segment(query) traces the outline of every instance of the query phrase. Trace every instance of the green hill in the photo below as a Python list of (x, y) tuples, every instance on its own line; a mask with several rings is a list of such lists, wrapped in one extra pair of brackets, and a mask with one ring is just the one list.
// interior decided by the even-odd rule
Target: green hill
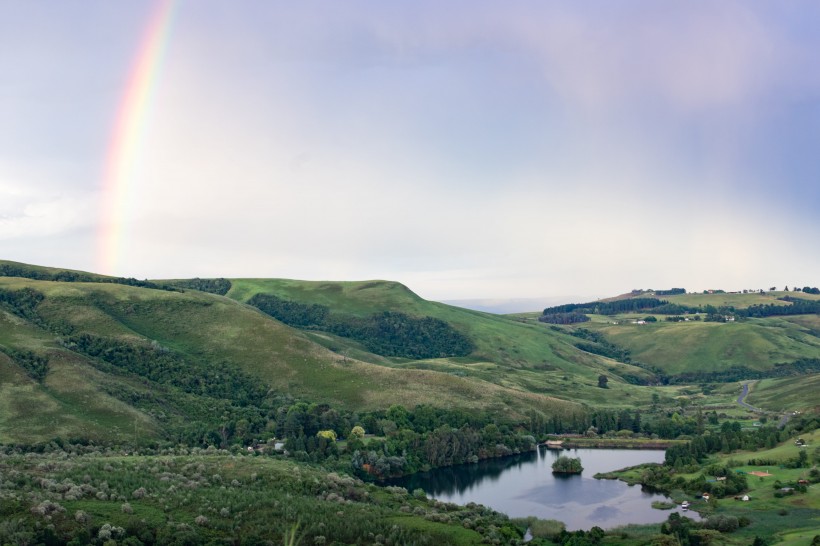
[[(514, 421), (533, 409), (546, 414), (571, 414), (581, 409), (574, 395), (586, 402), (620, 404), (640, 395), (636, 387), (620, 380), (614, 372), (632, 368), (576, 350), (564, 337), (535, 326), (424, 301), (397, 283), (334, 283), (315, 291), (319, 284), (290, 281), (233, 281), (231, 297), (250, 296), (252, 285), (290, 286), (305, 293), (324, 294), (324, 301), (343, 313), (363, 315), (388, 309), (441, 319), (474, 341), (476, 349), (466, 357), (420, 360), (382, 357), (365, 351), (358, 342), (327, 333), (294, 329), (235, 299), (194, 290), (170, 290), (113, 283), (101, 278), (90, 282), (43, 280), (0, 276), (0, 370), (3, 376), (0, 421), (0, 441), (32, 442), (57, 436), (114, 441), (148, 439), (170, 434), (194, 434), (198, 421), (214, 423), (228, 415), (233, 420), (249, 419), (244, 404), (276, 405), (278, 400), (307, 400), (357, 412), (385, 409), (394, 404), (491, 411)], [(48, 361), (47, 373), (41, 378), (26, 368), (27, 358)], [(610, 389), (605, 392), (595, 385), (600, 371), (611, 374)], [(38, 275), (62, 270), (32, 268)]]
[[(260, 429), (277, 420), (276, 409), (302, 400), (349, 412), (376, 412), (397, 404), (490, 413), (511, 423), (520, 422), (531, 412), (568, 416), (594, 408), (631, 409), (651, 406), (653, 393), (670, 402), (678, 393), (675, 388), (645, 389), (664, 375), (723, 372), (728, 369), (773, 370), (778, 363), (820, 357), (820, 317), (800, 315), (722, 323), (661, 321), (644, 325), (631, 324), (632, 315), (599, 317), (580, 326), (550, 326), (526, 316), (499, 316), (426, 301), (401, 284), (389, 281), (321, 282), (274, 279), (202, 279), (141, 281), (0, 261), (0, 442), (33, 442), (57, 437), (126, 442), (161, 438), (187, 441), (229, 424)], [(433, 346), (433, 355), (419, 353)]]
[[(557, 321), (567, 314), (590, 320), (561, 328), (571, 332), (590, 330), (604, 336), (607, 341), (619, 349), (624, 360), (657, 370), (661, 373), (687, 382), (722, 381), (770, 375), (787, 375), (795, 371), (820, 371), (820, 295), (804, 292), (675, 294), (669, 295), (643, 291), (635, 291), (618, 297), (585, 304), (575, 304), (546, 310), (544, 318)], [(533, 315), (525, 315), (526, 319), (532, 321)]]
[(659, 314), (657, 323), (635, 324), (642, 316), (620, 315), (615, 321), (587, 323), (588, 327), (603, 333), (614, 343), (628, 350), (633, 361), (654, 366), (671, 375), (693, 372), (717, 372), (731, 368), (745, 368), (758, 371), (772, 370), (776, 364), (792, 362), (801, 359), (820, 358), (820, 339), (815, 331), (801, 324), (810, 318), (805, 316), (785, 317), (775, 317), (725, 323), (696, 321), (680, 322), (667, 322)]
[[(651, 381), (653, 374), (636, 367), (577, 349), (573, 336), (512, 318), (469, 310), (424, 300), (399, 283), (382, 281), (344, 282), (337, 283), (300, 281), (276, 279), (260, 280), (234, 279), (228, 296), (243, 302), (250, 301), (256, 294), (270, 294), (286, 300), (307, 304), (327, 306), (331, 313), (361, 317), (379, 313), (387, 309), (417, 316), (431, 317), (445, 322), (470, 339), (475, 349), (465, 356), (417, 360), (383, 357), (362, 351), (361, 343), (315, 329), (305, 331), (311, 338), (339, 353), (393, 368), (436, 370), (463, 377), (473, 378), (518, 390), (547, 394), (570, 400), (577, 400), (596, 405), (632, 405), (637, 400), (648, 400), (647, 395), (623, 378), (634, 382)], [(606, 374), (613, 379), (608, 390), (599, 389), (597, 383), (599, 374)]]

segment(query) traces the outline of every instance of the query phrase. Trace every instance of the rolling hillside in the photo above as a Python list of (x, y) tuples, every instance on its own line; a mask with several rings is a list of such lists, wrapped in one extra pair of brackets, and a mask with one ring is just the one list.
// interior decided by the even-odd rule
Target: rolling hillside
[(750, 319), (746, 321), (725, 323), (695, 321), (683, 322), (666, 322), (660, 315), (657, 323), (633, 324), (634, 320), (643, 317), (622, 315), (615, 317), (615, 321), (590, 322), (588, 327), (603, 333), (615, 343), (629, 350), (633, 360), (654, 366), (671, 375), (693, 372), (717, 372), (733, 367), (742, 367), (760, 371), (771, 370), (775, 364), (792, 362), (804, 358), (820, 358), (820, 337), (811, 329), (799, 324), (808, 317)]
[[(571, 332), (586, 329), (602, 334), (608, 341), (624, 351), (629, 361), (654, 368), (667, 375), (691, 381), (724, 381), (731, 376), (786, 375), (791, 366), (816, 368), (820, 353), (820, 315), (816, 311), (820, 295), (802, 292), (773, 291), (766, 293), (725, 293), (658, 295), (652, 292), (637, 292), (589, 304), (572, 311), (585, 314), (591, 321), (561, 328)], [(608, 313), (613, 307), (617, 310), (632, 303), (648, 306), (644, 309)], [(809, 302), (798, 309), (807, 308), (813, 312), (806, 314), (787, 314), (800, 302)], [(663, 302), (654, 309), (650, 307), (653, 300)], [(526, 315), (527, 320), (534, 320), (538, 315)], [(589, 313), (593, 309), (605, 312)]]
[[(279, 408), (300, 400), (354, 412), (382, 411), (395, 404), (490, 412), (513, 423), (534, 410), (545, 415), (573, 415), (590, 407), (626, 408), (649, 407), (655, 394), (672, 403), (682, 387), (644, 388), (663, 375), (718, 371), (738, 367), (766, 371), (778, 363), (820, 356), (820, 317), (804, 315), (748, 320), (734, 323), (666, 322), (632, 325), (633, 315), (595, 318), (579, 327), (550, 326), (524, 316), (505, 317), (425, 301), (401, 284), (387, 281), (315, 282), (278, 279), (139, 281), (0, 261), (0, 438), (0, 442), (33, 442), (58, 437), (124, 442), (197, 437), (226, 423), (262, 428)], [(432, 357), (401, 356), (403, 350), (443, 339), (456, 340)], [(607, 388), (598, 387), (601, 375), (607, 376)]]
[[(57, 436), (114, 441), (148, 439), (195, 429), (198, 420), (242, 419), (248, 399), (275, 407), (277, 400), (307, 400), (357, 412), (384, 409), (394, 404), (489, 410), (514, 421), (532, 409), (547, 414), (571, 414), (579, 409), (578, 400), (595, 404), (624, 405), (649, 396), (619, 378), (618, 371), (641, 374), (641, 370), (577, 350), (562, 334), (503, 318), (424, 301), (399, 284), (382, 282), (317, 284), (292, 281), (233, 281), (229, 298), (196, 290), (160, 289), (161, 281), (138, 287), (78, 272), (82, 281), (39, 280), (22, 277), (0, 277), (0, 405), (0, 442), (32, 442)], [(243, 302), (259, 291), (291, 296), (299, 292), (303, 301), (323, 301), (342, 313), (363, 315), (390, 310), (441, 319), (473, 340), (475, 349), (465, 357), (415, 360), (374, 355), (352, 340), (324, 332), (293, 329)], [(26, 273), (43, 278), (60, 275), (63, 270), (33, 267)], [(40, 360), (49, 363), (43, 378), (25, 366)], [(600, 372), (610, 375), (610, 390), (599, 389), (595, 381)]]

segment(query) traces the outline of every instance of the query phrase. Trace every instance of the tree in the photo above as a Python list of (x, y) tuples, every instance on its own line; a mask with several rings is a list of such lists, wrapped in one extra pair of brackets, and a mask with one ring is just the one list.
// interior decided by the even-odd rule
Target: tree
[(552, 469), (553, 473), (566, 474), (580, 474), (583, 470), (580, 458), (572, 458), (560, 455), (552, 465)]
[(350, 437), (362, 439), (364, 437), (365, 433), (364, 427), (357, 425), (351, 429), (350, 433)]
[(608, 379), (606, 375), (601, 374), (598, 378), (598, 387), (601, 388), (608, 388)]
[(337, 437), (335, 431), (331, 430), (321, 430), (315, 435), (319, 438), (323, 438), (332, 442), (335, 442)]

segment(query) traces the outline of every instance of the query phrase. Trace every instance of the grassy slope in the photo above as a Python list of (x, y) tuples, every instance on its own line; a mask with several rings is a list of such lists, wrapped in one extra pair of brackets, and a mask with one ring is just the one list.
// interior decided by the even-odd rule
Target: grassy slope
[(6, 260), (0, 260), (0, 266), (10, 266), (24, 271), (28, 273), (52, 275), (55, 275), (62, 272), (70, 272), (85, 275), (101, 281), (109, 280), (113, 278), (109, 276), (86, 272), (82, 271), (63, 268), (50, 267), (28, 264)]
[[(481, 380), (430, 370), (392, 368), (346, 358), (311, 341), (306, 335), (280, 323), (250, 307), (230, 299), (194, 291), (179, 293), (109, 284), (49, 282), (15, 278), (0, 279), (0, 288), (13, 289), (31, 287), (47, 295), (37, 312), (51, 323), (69, 324), (79, 332), (86, 331), (100, 335), (152, 340), (205, 362), (228, 362), (236, 365), (274, 389), (307, 399), (359, 410), (384, 408), (396, 403), (412, 407), (422, 402), (447, 407), (491, 409), (514, 416), (532, 408), (550, 412), (572, 411), (577, 404), (534, 393), (523, 392)], [(118, 432), (122, 434), (149, 434), (157, 424), (102, 392), (106, 381), (127, 382), (127, 378), (114, 378), (95, 371), (84, 358), (61, 348), (54, 336), (5, 312), (0, 343), (8, 347), (32, 349), (51, 355), (51, 370), (43, 386), (32, 382), (7, 357), (0, 360), (3, 377), (3, 409), (0, 415), (0, 439), (20, 441), (50, 438), (59, 434)], [(25, 427), (20, 426), (22, 418), (32, 421)]]
[[(532, 407), (546, 411), (572, 411), (574, 400), (597, 406), (634, 407), (648, 404), (652, 391), (620, 381), (618, 373), (642, 374), (642, 370), (578, 350), (570, 336), (555, 332), (535, 321), (476, 312), (424, 300), (399, 283), (383, 281), (357, 282), (312, 282), (270, 279), (235, 279), (228, 298), (192, 291), (182, 293), (98, 283), (64, 283), (0, 277), (0, 289), (34, 288), (47, 295), (37, 311), (51, 322), (100, 335), (155, 341), (199, 360), (233, 363), (273, 388), (303, 398), (353, 409), (378, 409), (397, 403), (411, 407), (420, 403), (521, 413)], [(152, 419), (107, 394), (108, 387), (144, 390), (139, 382), (98, 372), (84, 357), (63, 349), (51, 334), (7, 312), (0, 312), (0, 345), (49, 354), (52, 368), (43, 385), (31, 381), (10, 359), (0, 357), (0, 390), (4, 395), (0, 405), (0, 439), (25, 441), (82, 432), (85, 436), (152, 436), (159, 426)], [(586, 323), (588, 327), (601, 328), (616, 342), (631, 348), (636, 361), (659, 365), (670, 372), (736, 365), (765, 368), (776, 362), (820, 353), (820, 317), (787, 317), (732, 324), (662, 323), (640, 327), (630, 324)], [(324, 333), (296, 331), (242, 303), (259, 291), (290, 299), (327, 305), (336, 312), (365, 315), (388, 309), (443, 319), (473, 339), (477, 347), (469, 357), (415, 361), (373, 355), (354, 342)], [(597, 388), (597, 378), (602, 372), (610, 377), (608, 390)]]
[(696, 307), (710, 305), (715, 307), (726, 306), (733, 306), (739, 309), (755, 305), (791, 305), (778, 299), (787, 296), (803, 299), (818, 300), (820, 296), (801, 292), (772, 291), (763, 293), (733, 294), (685, 294), (669, 296), (657, 296), (661, 299), (667, 300), (671, 303)]
[(814, 374), (809, 376), (803, 376), (769, 379), (764, 379), (756, 382), (750, 391), (747, 400), (751, 405), (773, 411), (805, 411), (820, 406), (820, 401), (816, 395), (820, 390), (820, 374)]
[(742, 366), (759, 370), (769, 369), (776, 363), (787, 362), (802, 358), (820, 358), (820, 338), (808, 328), (800, 324), (799, 317), (780, 318), (774, 317), (730, 323), (698, 322), (694, 321), (674, 323), (661, 320), (653, 324), (637, 325), (631, 323), (632, 316), (617, 316), (617, 324), (601, 321), (586, 323), (589, 327), (603, 332), (615, 343), (629, 349), (635, 361), (654, 365), (671, 374), (693, 371), (715, 371), (734, 366)]
[[(422, 316), (430, 316), (446, 321), (471, 338), (477, 347), (469, 357), (415, 361), (383, 358), (363, 353), (358, 345), (342, 338), (326, 335), (324, 344), (338, 352), (394, 368), (438, 370), (480, 379), (515, 389), (547, 394), (597, 405), (634, 405), (636, 401), (646, 402), (650, 394), (620, 380), (617, 374), (626, 373), (640, 376), (647, 375), (643, 370), (581, 351), (572, 345), (572, 337), (551, 331), (542, 324), (528, 323), (502, 316), (468, 310), (422, 299), (399, 283), (383, 281), (343, 282), (314, 282), (279, 279), (234, 279), (228, 297), (244, 302), (257, 293), (273, 294), (286, 299), (329, 306), (333, 312), (363, 316), (387, 309)], [(597, 378), (602, 373), (610, 377), (609, 390), (597, 388)]]
[(0, 354), (0, 442), (32, 442), (59, 436), (66, 438), (80, 435), (91, 438), (117, 441), (126, 437), (130, 439), (135, 433), (141, 436), (151, 436), (155, 431), (155, 426), (149, 419), (122, 402), (102, 392), (102, 386), (108, 379), (94, 369), (80, 356), (57, 346), (51, 335), (0, 309), (0, 344), (11, 348), (35, 351), (49, 356), (50, 371), (43, 385), (35, 382), (4, 354)]

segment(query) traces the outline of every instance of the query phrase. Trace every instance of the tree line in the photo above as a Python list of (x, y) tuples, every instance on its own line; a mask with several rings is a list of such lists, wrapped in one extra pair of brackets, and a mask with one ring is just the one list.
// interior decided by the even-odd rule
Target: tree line
[(197, 277), (192, 279), (184, 279), (165, 282), (164, 285), (183, 289), (191, 289), (225, 296), (232, 286), (231, 280), (223, 278), (201, 279)]
[(634, 312), (648, 310), (653, 310), (663, 305), (669, 304), (668, 300), (661, 300), (657, 298), (639, 297), (606, 302), (600, 301), (576, 304), (567, 304), (545, 308), (542, 315), (547, 315), (555, 313), (569, 313), (574, 312), (586, 314), (594, 314), (609, 315)]
[(0, 264), (0, 277), (15, 277), (46, 281), (67, 282), (110, 283), (153, 289), (176, 291), (180, 289), (168, 284), (160, 284), (144, 280), (140, 280), (133, 278), (99, 276), (79, 272), (63, 270), (53, 273), (46, 270), (10, 264)]
[(567, 304), (546, 308), (539, 318), (539, 321), (556, 324), (568, 324), (583, 322), (580, 318), (569, 316), (575, 314), (591, 314), (610, 315), (643, 311), (666, 315), (677, 315), (705, 313), (708, 320), (717, 321), (726, 316), (733, 316), (740, 319), (747, 318), (763, 318), (771, 316), (783, 316), (820, 313), (820, 300), (809, 300), (788, 295), (777, 299), (789, 303), (789, 305), (757, 304), (744, 308), (737, 308), (733, 306), (718, 306), (708, 305), (695, 307), (677, 304), (655, 298), (635, 298), (605, 302), (592, 302), (577, 304)]

